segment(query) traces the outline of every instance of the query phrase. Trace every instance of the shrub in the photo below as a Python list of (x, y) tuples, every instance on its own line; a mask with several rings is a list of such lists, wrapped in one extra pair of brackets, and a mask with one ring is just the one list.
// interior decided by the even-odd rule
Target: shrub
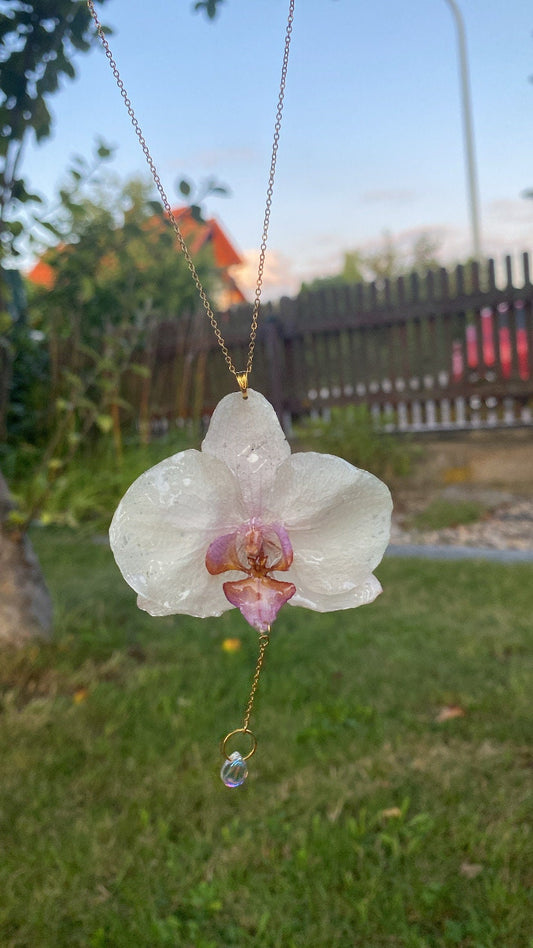
[(412, 443), (404, 436), (395, 436), (376, 428), (367, 406), (363, 405), (350, 405), (343, 407), (332, 407), (329, 418), (309, 418), (300, 423), (295, 429), (296, 439), (302, 447), (340, 456), (358, 467), (363, 468), (386, 480), (390, 480), (395, 477), (406, 477), (410, 472), (417, 452)]
[[(40, 511), (40, 519), (45, 524), (61, 524), (74, 527), (85, 523), (96, 529), (107, 529), (112, 515), (121, 497), (130, 485), (143, 471), (169, 456), (194, 445), (197, 439), (189, 429), (181, 429), (145, 445), (135, 441), (125, 445), (122, 461), (118, 464), (110, 439), (102, 437), (93, 443), (90, 448), (82, 448), (64, 470), (59, 468)], [(44, 489), (38, 477), (32, 475), (10, 484), (11, 491), (22, 514), (32, 508), (35, 498)]]

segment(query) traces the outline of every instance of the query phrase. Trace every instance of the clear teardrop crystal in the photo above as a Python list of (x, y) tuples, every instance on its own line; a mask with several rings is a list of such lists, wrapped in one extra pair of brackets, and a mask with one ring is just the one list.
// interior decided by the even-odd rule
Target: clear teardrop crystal
[(225, 785), (230, 788), (238, 787), (242, 785), (248, 776), (248, 769), (246, 763), (238, 751), (234, 751), (224, 763), (221, 769), (220, 774), (222, 780)]

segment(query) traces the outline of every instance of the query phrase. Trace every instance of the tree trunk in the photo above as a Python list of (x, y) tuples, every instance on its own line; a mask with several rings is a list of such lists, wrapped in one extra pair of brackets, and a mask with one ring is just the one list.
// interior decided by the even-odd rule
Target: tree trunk
[(6, 483), (0, 473), (0, 645), (23, 645), (29, 640), (38, 636), (47, 638), (51, 636), (52, 622), (52, 605), (50, 596), (36, 556), (27, 535), (12, 535), (2, 526), (9, 511), (12, 507)]
[(4, 440), (7, 432), (7, 415), (9, 403), (9, 394), (11, 382), (12, 362), (12, 357), (9, 343), (6, 338), (0, 337), (0, 440)]

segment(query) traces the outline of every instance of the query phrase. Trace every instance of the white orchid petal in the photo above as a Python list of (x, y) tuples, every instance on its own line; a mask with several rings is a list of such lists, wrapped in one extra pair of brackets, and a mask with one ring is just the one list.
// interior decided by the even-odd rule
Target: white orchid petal
[(238, 479), (242, 494), (249, 516), (261, 516), (265, 498), (270, 494), (278, 467), (290, 456), (290, 448), (271, 404), (261, 394), (249, 389), (247, 400), (238, 391), (223, 398), (214, 411), (207, 434), (202, 445), (202, 452), (214, 456), (225, 463)]
[(306, 591), (303, 587), (298, 588), (297, 592), (289, 602), (290, 605), (303, 607), (320, 612), (328, 612), (349, 609), (373, 602), (382, 591), (381, 584), (374, 575), (370, 574), (365, 581), (350, 590), (333, 595), (317, 594), (311, 590)]
[(350, 592), (365, 582), (381, 560), (389, 541), (392, 504), (389, 489), (377, 478), (337, 457), (310, 452), (292, 455), (278, 470), (271, 501), (276, 504), (276, 515), (287, 530), (294, 552), (293, 564), (283, 578), (296, 584), (298, 594), (313, 601), (316, 596), (335, 596)]
[[(181, 614), (185, 614), (201, 618), (210, 617), (217, 617), (232, 607), (225, 596), (221, 598), (219, 589), (213, 584), (209, 590), (203, 590), (202, 600), (187, 602), (186, 608), (180, 608), (180, 603), (174, 603), (168, 599), (156, 602), (141, 595), (137, 596), (137, 607), (154, 617)], [(209, 599), (209, 607), (206, 605)]]
[(147, 471), (133, 483), (122, 499), (113, 518), (110, 530), (110, 542), (117, 563), (126, 581), (140, 596), (140, 606), (155, 615), (182, 613), (203, 617), (222, 614), (230, 606), (224, 595), (220, 581), (209, 574), (205, 565), (205, 555), (210, 543), (217, 535), (236, 529), (246, 515), (236, 480), (226, 466), (217, 459), (194, 450), (188, 450), (169, 458)]

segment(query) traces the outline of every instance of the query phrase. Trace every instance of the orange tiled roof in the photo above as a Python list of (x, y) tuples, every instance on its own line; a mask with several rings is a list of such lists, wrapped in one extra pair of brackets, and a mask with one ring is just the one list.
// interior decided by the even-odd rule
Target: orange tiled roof
[(44, 259), (40, 259), (28, 274), (28, 279), (33, 283), (37, 285), (42, 286), (47, 289), (52, 289), (54, 282), (54, 271)]
[(201, 222), (195, 221), (189, 207), (173, 208), (173, 213), (185, 238), (192, 238), (191, 247), (191, 252), (196, 253), (208, 242), (212, 243), (214, 260), (217, 266), (221, 269), (243, 263), (242, 259), (227, 237), (218, 223), (214, 218)]
[[(242, 259), (216, 220), (212, 218), (206, 221), (199, 222), (194, 219), (189, 206), (173, 208), (173, 213), (184, 236), (188, 243), (193, 256), (199, 252), (207, 243), (211, 243), (215, 264), (220, 271), (220, 275), (226, 291), (231, 300), (231, 304), (244, 302), (246, 298), (236, 283), (234, 278), (227, 272), (228, 268), (243, 263)], [(28, 279), (35, 284), (51, 289), (54, 284), (54, 270), (47, 262), (44, 255), (28, 273)]]

